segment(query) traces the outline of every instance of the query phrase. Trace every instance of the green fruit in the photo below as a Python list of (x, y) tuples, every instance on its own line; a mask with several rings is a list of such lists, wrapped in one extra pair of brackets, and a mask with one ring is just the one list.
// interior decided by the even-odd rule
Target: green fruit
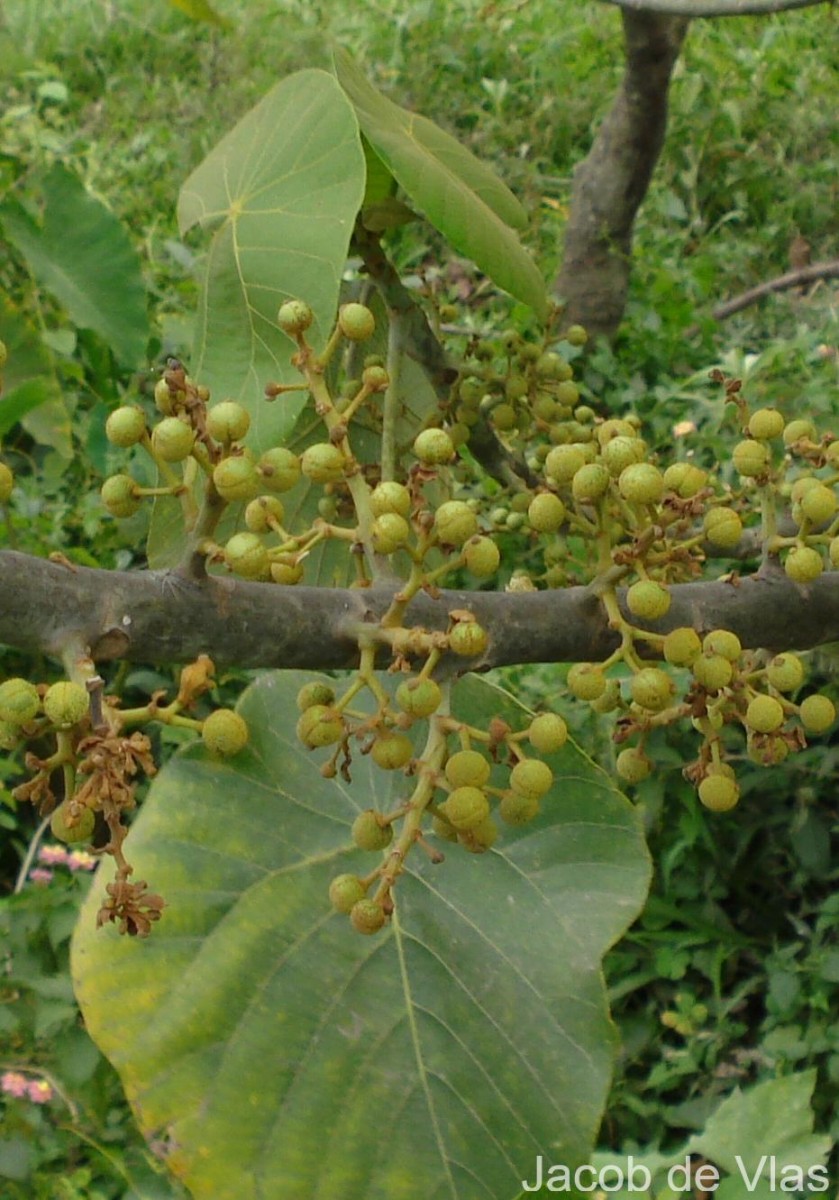
[(385, 392), (389, 384), (390, 380), (387, 370), (382, 365), (372, 365), (365, 368), (362, 374), (362, 383), (367, 389), (373, 393)]
[(245, 509), (244, 517), (247, 530), (256, 534), (266, 533), (277, 526), (281, 526), (285, 515), (284, 506), (277, 496), (270, 495), (262, 495), (249, 502)]
[(497, 839), (498, 833), (498, 828), (491, 816), (487, 816), (484, 820), (474, 827), (467, 831), (461, 831), (457, 837), (458, 842), (470, 853), (483, 853), (490, 849)]
[(612, 418), (602, 422), (596, 429), (597, 441), (602, 448), (612, 440), (619, 437), (637, 438), (637, 429), (629, 420)]
[(799, 657), (792, 653), (784, 653), (773, 658), (767, 666), (767, 680), (770, 686), (783, 693), (795, 691), (804, 683), (805, 671), (804, 665)]
[(395, 732), (383, 732), (378, 735), (374, 741), (371, 750), (371, 757), (378, 767), (387, 770), (396, 770), (405, 766), (411, 759), (413, 755), (413, 747), (411, 741), (406, 735)]
[(671, 600), (669, 591), (659, 583), (648, 580), (639, 580), (628, 589), (626, 599), (629, 610), (632, 615), (642, 620), (653, 621), (660, 619), (669, 611)]
[(53, 812), (50, 822), (50, 829), (53, 836), (58, 840), (66, 844), (72, 844), (89, 841), (94, 832), (95, 818), (94, 812), (88, 808), (83, 808), (75, 821), (71, 818), (68, 805), (65, 801)]
[(515, 408), (509, 404), (503, 403), (496, 406), (492, 409), (491, 417), (493, 426), (500, 432), (507, 432), (515, 428), (517, 421), (517, 413)]
[(671, 665), (678, 667), (688, 667), (692, 665), (701, 653), (702, 645), (699, 637), (695, 630), (689, 627), (679, 627), (666, 635), (663, 646), (663, 654), (666, 661)]
[(140, 509), (141, 499), (136, 493), (137, 486), (132, 477), (126, 474), (118, 474), (108, 478), (102, 486), (100, 495), (104, 505), (110, 515), (121, 519), (133, 516)]
[(650, 463), (638, 463), (627, 467), (621, 474), (618, 481), (618, 485), (622, 496), (629, 502), (643, 504), (656, 504), (661, 498), (664, 491), (664, 478), (660, 471)]
[(338, 325), (343, 336), (353, 341), (361, 341), (368, 340), (375, 330), (375, 320), (372, 311), (364, 305), (353, 302), (341, 306), (338, 317)]
[(469, 539), (464, 548), (465, 565), (470, 572), (480, 579), (488, 578), (496, 572), (500, 564), (500, 551), (491, 538), (478, 535)]
[(663, 477), (665, 488), (674, 492), (682, 499), (688, 499), (693, 497), (705, 486), (708, 477), (707, 472), (691, 463), (679, 462), (672, 465), (665, 470)]
[(363, 899), (354, 904), (350, 912), (350, 919), (354, 929), (358, 932), (367, 935), (371, 935), (382, 929), (386, 922), (386, 918), (382, 905), (370, 899)]
[(8, 359), (8, 350), (6, 344), (0, 339), (0, 369), (5, 366)]
[(329, 706), (333, 704), (335, 697), (334, 689), (330, 685), (317, 681), (303, 685), (296, 697), (297, 708), (301, 713), (316, 705)]
[(721, 655), (713, 654), (703, 654), (693, 662), (691, 669), (695, 679), (702, 687), (711, 692), (716, 692), (729, 685), (733, 677), (734, 671), (732, 663), (726, 658)]
[(250, 417), (246, 409), (236, 401), (226, 400), (212, 407), (207, 414), (207, 431), (215, 441), (226, 444), (243, 439), (246, 435), (250, 426)]
[(799, 711), (801, 723), (807, 732), (815, 734), (822, 734), (833, 725), (836, 717), (835, 706), (829, 698), (820, 694), (813, 694), (805, 699), (801, 704)]
[(796, 583), (805, 584), (813, 581), (821, 575), (824, 565), (820, 552), (811, 547), (805, 546), (796, 546), (788, 554), (784, 564), (784, 569), (788, 577)]
[(442, 693), (436, 682), (430, 679), (413, 678), (402, 682), (396, 689), (395, 698), (398, 705), (403, 711), (414, 717), (425, 718), (436, 712), (442, 701)]
[(588, 701), (595, 701), (605, 693), (607, 681), (602, 669), (599, 664), (579, 663), (570, 668), (567, 678), (567, 685), (572, 694), (578, 699)]
[(244, 531), (232, 536), (225, 545), (224, 552), (225, 562), (234, 573), (245, 579), (266, 579), (270, 572), (270, 560), (267, 550), (258, 534)]
[(489, 641), (487, 631), (476, 621), (464, 621), (456, 624), (449, 634), (448, 642), (449, 648), (454, 654), (463, 657), (475, 657), (483, 654), (487, 647)]
[(382, 850), (389, 845), (393, 837), (393, 829), (391, 824), (382, 822), (379, 815), (371, 808), (358, 814), (353, 823), (351, 833), (354, 844), (360, 849), (371, 852)]
[(703, 524), (705, 535), (709, 542), (722, 549), (732, 549), (737, 546), (742, 536), (743, 530), (742, 522), (738, 514), (732, 509), (723, 507), (713, 508), (706, 513)]
[(413, 446), (413, 453), (423, 464), (431, 466), (440, 465), (448, 463), (455, 457), (455, 448), (450, 437), (444, 430), (437, 428), (431, 428), (422, 431), (415, 440)]
[(0, 720), (0, 750), (8, 751), (12, 751), (19, 745), (21, 737), (20, 729), (17, 725), (5, 720)]
[(764, 443), (751, 439), (745, 439), (736, 445), (732, 453), (732, 461), (735, 468), (740, 475), (747, 478), (757, 477), (765, 473), (770, 463), (770, 450)]
[(320, 484), (339, 481), (344, 477), (345, 465), (345, 458), (340, 449), (330, 443), (317, 443), (304, 450), (301, 460), (301, 471), (312, 482)]
[(561, 486), (570, 482), (574, 477), (586, 464), (585, 452), (576, 444), (569, 445), (559, 445), (552, 448), (547, 455), (544, 466), (546, 477), (556, 485)]
[(811, 420), (807, 419), (797, 419), (790, 422), (784, 427), (783, 434), (783, 438), (785, 446), (790, 447), (801, 441), (813, 441), (816, 436), (816, 431), (815, 426)]
[(451, 755), (445, 764), (445, 776), (450, 785), (454, 788), (469, 786), (477, 788), (481, 788), (489, 781), (491, 766), (480, 752), (472, 750), (462, 750)]
[(768, 440), (778, 437), (783, 433), (785, 424), (782, 414), (773, 408), (764, 408), (755, 411), (751, 416), (748, 423), (748, 431), (752, 438), (763, 440)]
[(432, 831), (437, 837), (450, 842), (457, 842), (458, 838), (457, 833), (448, 821), (441, 817), (435, 815), (432, 820)]
[(725, 812), (735, 807), (739, 799), (739, 788), (734, 780), (722, 775), (709, 775), (699, 784), (698, 793), (700, 801), (705, 807), (714, 812)]
[(411, 530), (406, 519), (396, 513), (390, 512), (376, 518), (371, 529), (371, 539), (374, 552), (384, 555), (389, 555), (405, 545), (410, 539)]
[(14, 474), (6, 464), (0, 462), (0, 504), (5, 504), (10, 498), (14, 485)]
[(477, 517), (468, 504), (462, 501), (447, 501), (440, 505), (435, 515), (434, 528), (439, 542), (444, 545), (461, 546), (477, 533), (478, 526)]
[(823, 524), (830, 520), (835, 514), (837, 507), (837, 498), (832, 488), (817, 482), (812, 488), (808, 489), (800, 501), (800, 507), (803, 515), (816, 524)]
[(703, 639), (702, 648), (705, 653), (711, 655), (720, 655), (732, 663), (736, 663), (742, 654), (742, 646), (738, 636), (729, 630), (717, 629), (709, 632)]
[(411, 495), (407, 487), (395, 481), (386, 481), (378, 484), (374, 489), (370, 498), (370, 505), (374, 518), (390, 513), (394, 513), (404, 518), (409, 516), (411, 508)]
[(105, 428), (106, 436), (111, 443), (120, 447), (126, 448), (136, 444), (141, 440), (146, 430), (146, 424), (145, 415), (139, 407), (132, 405), (124, 405), (111, 412), (107, 419)]
[(503, 796), (498, 807), (498, 814), (505, 823), (514, 826), (522, 825), (530, 822), (537, 816), (540, 810), (540, 803), (538, 798), (524, 796), (510, 791)]
[(296, 731), (299, 740), (309, 749), (322, 748), (340, 741), (344, 735), (344, 724), (340, 713), (328, 705), (315, 704), (304, 710), (297, 722)]
[(539, 357), (534, 366), (534, 371), (537, 378), (544, 380), (555, 380), (561, 382), (570, 380), (573, 372), (570, 366), (564, 358), (555, 352), (546, 352)]
[(490, 808), (487, 796), (480, 788), (472, 786), (462, 786), (453, 790), (445, 801), (439, 806), (441, 812), (454, 828), (459, 831), (469, 830), (480, 824), (489, 814)]
[(583, 502), (596, 500), (605, 494), (608, 489), (611, 477), (607, 469), (601, 463), (591, 463), (583, 466), (575, 474), (572, 481), (572, 494), (576, 500)]
[(646, 454), (646, 447), (644, 442), (640, 439), (623, 436), (617, 436), (604, 445), (601, 452), (601, 459), (613, 478), (617, 478), (628, 466), (641, 462)]
[(165, 378), (161, 378), (156, 382), (154, 390), (154, 397), (155, 405), (160, 412), (167, 416), (171, 415), (174, 410), (174, 396)]
[(629, 784), (637, 784), (647, 778), (653, 767), (651, 760), (646, 756), (642, 750), (636, 747), (631, 747), (625, 749), (618, 754), (616, 761), (616, 771), (620, 779)]
[(510, 787), (517, 794), (530, 799), (541, 799), (550, 789), (553, 785), (554, 779), (553, 773), (547, 764), (537, 759), (528, 759), (518, 762), (513, 768), (510, 775)]
[(275, 583), (287, 586), (292, 586), (299, 583), (302, 579), (304, 574), (304, 569), (302, 563), (275, 562), (271, 562), (270, 571), (271, 578)]
[(639, 706), (649, 711), (658, 712), (665, 708), (670, 702), (675, 690), (673, 682), (668, 674), (658, 668), (642, 668), (633, 676), (630, 687), (632, 699)]
[(244, 719), (237, 713), (230, 709), (222, 708), (214, 711), (203, 722), (201, 734), (204, 745), (211, 754), (223, 757), (231, 757), (239, 753), (249, 742), (249, 729)]
[(62, 681), (51, 686), (46, 692), (43, 702), (44, 713), (54, 726), (61, 728), (70, 727), (82, 721), (89, 713), (90, 699), (86, 688), (72, 681)]
[(23, 678), (13, 677), (0, 684), (0, 719), (14, 726), (22, 726), (33, 720), (40, 710), (41, 704), (39, 693), (33, 684)]
[(347, 915), (358, 902), (364, 899), (366, 892), (365, 885), (358, 876), (348, 873), (335, 876), (329, 886), (329, 899), (334, 911)]
[[(231, 502), (254, 499), (259, 492), (263, 482), (250, 456), (247, 453), (224, 458), (213, 470), (213, 482), (217, 492), (224, 500)], [(264, 485), (273, 491), (269, 480), (265, 478)]]
[(263, 486), (272, 492), (282, 493), (293, 488), (300, 478), (301, 472), (300, 460), (296, 454), (283, 447), (275, 447), (263, 453), (259, 460), (256, 469), (261, 477)]
[(604, 714), (612, 712), (620, 706), (621, 700), (620, 686), (617, 680), (608, 680), (607, 685), (602, 695), (590, 703), (593, 711)]
[(308, 304), (300, 300), (293, 299), (283, 303), (280, 307), (277, 316), (277, 324), (283, 331), (292, 336), (305, 332), (312, 324), (314, 320), (314, 313)]
[(191, 453), (195, 440), (195, 430), (178, 417), (164, 417), (153, 429), (151, 437), (151, 444), (156, 456), (165, 462), (174, 463), (184, 461)]
[(536, 716), (532, 721), (528, 730), (528, 739), (535, 750), (541, 754), (550, 754), (556, 752), (564, 746), (568, 737), (568, 731), (566, 723), (561, 716), (553, 713), (544, 713)]
[(530, 502), (527, 513), (529, 523), (537, 532), (548, 533), (554, 532), (560, 528), (566, 518), (566, 509), (561, 499), (553, 493), (545, 492), (539, 494)]
[(564, 339), (571, 345), (577, 347), (582, 347), (588, 342), (588, 334), (585, 328), (581, 325), (577, 324), (573, 324), (563, 334)]
[(747, 726), (756, 732), (764, 734), (773, 733), (783, 725), (785, 717), (784, 710), (780, 702), (773, 697), (766, 695), (758, 695), (752, 699), (747, 708), (745, 719)]

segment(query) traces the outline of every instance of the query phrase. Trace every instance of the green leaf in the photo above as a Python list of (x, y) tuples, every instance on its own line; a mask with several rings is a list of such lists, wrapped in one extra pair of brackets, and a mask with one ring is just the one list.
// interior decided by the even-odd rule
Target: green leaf
[(493, 171), (430, 120), (401, 108), (374, 88), (348, 53), (339, 47), (334, 54), (335, 74), (354, 107), (364, 135), (409, 197), (456, 249), (471, 258), (496, 284), (533, 308), (541, 318), (546, 315), (548, 302), (544, 280), (527, 251), (522, 246), (512, 229), (525, 226), (527, 217), (518, 201)]
[[(309, 673), (268, 673), (250, 687), (239, 706), (251, 729), (251, 744), (233, 763), (213, 763), (198, 746), (176, 756), (158, 776), (125, 845), (129, 861), (169, 905), (145, 942), (93, 927), (107, 875), (99, 872), (75, 935), (72, 967), (88, 1030), (118, 1070), (144, 1133), (169, 1142), (168, 1162), (199, 1200), (255, 1200), (277, 1195), (305, 1200), (414, 1200), (418, 1197), (510, 1198), (530, 1176), (537, 1152), (568, 1163), (586, 1161), (599, 1123), (611, 1073), (613, 1036), (600, 969), (601, 957), (639, 912), (649, 877), (638, 815), (602, 772), (570, 744), (553, 761), (559, 781), (533, 826), (503, 832), (493, 851), (478, 857), (448, 846), (445, 864), (432, 865), (417, 847), (398, 883), (394, 919), (382, 934), (366, 939), (328, 909), (327, 884), (337, 872), (369, 870), (377, 859), (352, 847), (349, 825), (359, 809), (390, 806), (405, 793), (405, 777), (392, 778), (356, 754), (351, 785), (320, 776), (321, 755), (305, 752), (295, 739), (296, 693)], [(520, 725), (525, 718), (511, 696), (471, 676), (456, 688), (456, 712), (480, 723), (497, 714)]]
[(707, 1123), (703, 1132), (692, 1139), (686, 1147), (687, 1152), (698, 1152), (737, 1177), (742, 1178), (741, 1164), (751, 1177), (760, 1167), (763, 1158), (765, 1169), (760, 1174), (765, 1178), (768, 1171), (767, 1159), (774, 1158), (778, 1174), (785, 1164), (792, 1164), (805, 1168), (822, 1165), (833, 1144), (831, 1137), (814, 1134), (811, 1102), (816, 1079), (815, 1069), (794, 1075), (768, 1080), (742, 1092), (738, 1089), (721, 1104)]
[(185, 183), (179, 198), (178, 217), (182, 234), (195, 225), (213, 229), (199, 309), (192, 374), (211, 389), (216, 399), (233, 397), (246, 406), (253, 417), (249, 444), (260, 450), (282, 442), (302, 408), (306, 393), (292, 393), (268, 404), (263, 397), (267, 381), (297, 381), (300, 377), (290, 365), (293, 343), (276, 325), (277, 308), (289, 297), (305, 299), (316, 314), (310, 341), (320, 349), (332, 328), (352, 227), (364, 194), (365, 168), (357, 123), (350, 104), (331, 75), (321, 70), (304, 70), (281, 81), (218, 144)]
[(144, 363), (149, 332), (146, 294), (138, 258), (125, 229), (109, 209), (87, 191), (81, 181), (63, 166), (55, 164), (42, 181), (43, 212), (40, 224), (18, 203), (8, 199), (0, 208), (0, 215), (7, 237), (21, 253), (38, 284), (57, 298), (78, 328), (91, 329), (107, 343), (121, 363), (133, 367)]
[(3, 370), (3, 389), (0, 395), (0, 436), (5, 434), (35, 408), (50, 401), (60, 402), (61, 394), (51, 351), (41, 340), (36, 329), (5, 295), (0, 300), (0, 338), (8, 348), (8, 359)]
[(233, 27), (232, 22), (217, 12), (207, 0), (169, 0), (170, 6), (178, 9), (194, 20), (213, 24), (222, 28), (229, 29)]

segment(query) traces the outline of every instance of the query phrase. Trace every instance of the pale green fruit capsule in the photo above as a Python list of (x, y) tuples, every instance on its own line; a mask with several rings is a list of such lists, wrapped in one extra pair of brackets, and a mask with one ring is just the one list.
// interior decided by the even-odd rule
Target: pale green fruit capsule
[(232, 536), (226, 544), (224, 554), (226, 563), (235, 574), (247, 579), (266, 579), (270, 572), (270, 560), (267, 550), (258, 534), (250, 532), (241, 532)]
[(45, 694), (43, 704), (45, 714), (54, 726), (61, 728), (70, 727), (80, 722), (88, 715), (90, 702), (87, 690), (79, 684), (71, 681), (61, 681), (51, 686)]
[(311, 482), (318, 483), (338, 482), (343, 478), (345, 465), (344, 456), (339, 448), (329, 443), (317, 443), (304, 450), (300, 464), (302, 472)]
[(245, 720), (233, 710), (223, 708), (214, 711), (204, 721), (201, 735), (205, 746), (210, 753), (223, 757), (231, 757), (243, 750), (249, 740), (249, 731)]
[(103, 485), (100, 493), (104, 506), (111, 515), (117, 518), (129, 518), (137, 512), (141, 504), (141, 500), (136, 493), (137, 486), (134, 480), (126, 474), (117, 474), (107, 479)]
[(111, 443), (120, 447), (126, 448), (136, 444), (142, 439), (146, 429), (145, 415), (141, 409), (134, 405), (124, 405), (114, 410), (107, 418), (105, 429), (107, 438)]
[(213, 439), (221, 443), (226, 444), (243, 439), (246, 435), (250, 426), (250, 417), (246, 409), (236, 401), (226, 400), (212, 407), (207, 414), (207, 431)]
[(156, 455), (165, 462), (174, 463), (184, 461), (190, 454), (195, 441), (195, 430), (178, 417), (164, 417), (153, 429), (151, 439), (153, 449)]

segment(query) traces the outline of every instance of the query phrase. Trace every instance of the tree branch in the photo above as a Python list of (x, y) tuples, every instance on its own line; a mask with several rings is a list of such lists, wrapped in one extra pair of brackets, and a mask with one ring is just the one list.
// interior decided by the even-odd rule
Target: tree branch
[[(45, 652), (57, 657), (70, 637), (82, 638), (97, 661), (123, 658), (135, 662), (187, 662), (206, 652), (215, 662), (247, 668), (345, 669), (357, 664), (359, 632), (372, 629), (391, 604), (393, 587), (381, 586), (362, 590), (277, 586), (217, 576), (194, 582), (169, 572), (121, 572), (72, 567), (8, 550), (0, 553), (0, 642), (21, 650)], [(406, 623), (445, 631), (452, 609), (470, 609), (490, 634), (489, 650), (479, 662), (451, 659), (443, 665), (455, 671), (534, 662), (599, 661), (618, 645), (600, 602), (584, 587), (526, 593), (442, 591), (436, 599), (422, 592), (408, 606)], [(807, 649), (839, 638), (839, 573), (827, 573), (808, 586), (794, 585), (781, 570), (733, 581), (715, 581), (673, 586), (670, 613), (653, 628), (661, 632), (687, 624), (701, 631), (724, 627), (737, 633), (746, 648)], [(389, 651), (383, 646), (380, 666), (389, 666)]]
[(839, 258), (814, 264), (783, 274), (754, 287), (715, 308), (712, 314), (716, 320), (722, 320), (747, 307), (772, 293), (824, 279), (839, 277)]
[(626, 59), (625, 72), (618, 94), (598, 130), (589, 154), (575, 169), (570, 212), (565, 235), (565, 252), (554, 292), (565, 304), (563, 325), (582, 324), (590, 333), (613, 337), (624, 313), (630, 273), (633, 226), (663, 144), (666, 128), (669, 81), (690, 22), (685, 19), (635, 10), (622, 12)]
[(815, 6), (819, 4), (833, 3), (833, 0), (604, 0), (609, 3), (628, 11), (664, 14), (689, 18), (698, 18), (728, 16), (764, 15)]

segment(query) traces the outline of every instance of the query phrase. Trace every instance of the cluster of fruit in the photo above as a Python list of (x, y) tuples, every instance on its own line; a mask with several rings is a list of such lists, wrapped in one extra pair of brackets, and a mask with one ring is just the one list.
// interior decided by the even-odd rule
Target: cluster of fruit
[[(369, 934), (381, 929), (394, 909), (393, 890), (410, 850), (418, 844), (435, 863), (444, 860), (436, 842), (427, 840), (428, 831), (438, 840), (459, 844), (471, 853), (482, 853), (493, 847), (499, 832), (496, 817), (510, 826), (521, 826), (537, 817), (541, 802), (555, 784), (552, 768), (537, 755), (555, 754), (565, 743), (569, 734), (564, 720), (553, 712), (536, 715), (525, 729), (517, 732), (496, 718), (485, 731), (448, 716), (448, 684), (440, 685), (423, 673), (399, 683), (392, 698), (377, 684), (372, 685), (378, 703), (373, 717), (353, 712), (348, 706), (361, 689), (356, 681), (338, 699), (332, 686), (324, 682), (304, 685), (298, 696), (298, 737), (308, 749), (336, 746), (321, 771), (328, 776), (336, 773), (338, 755), (348, 764), (350, 738), (355, 739), (381, 770), (403, 772), (411, 781), (410, 794), (387, 813), (368, 808), (357, 815), (352, 826), (352, 840), (359, 850), (384, 853), (378, 865), (365, 875), (345, 873), (334, 877), (328, 893), (335, 911), (347, 914), (356, 930)], [(409, 731), (426, 719), (429, 723), (424, 747), (418, 752)], [(491, 782), (494, 767), (506, 775), (502, 783)]]
[[(242, 751), (249, 738), (248, 726), (238, 714), (228, 709), (216, 709), (202, 720), (186, 715), (198, 697), (213, 686), (213, 663), (204, 656), (183, 670), (177, 698), (166, 706), (158, 694), (146, 705), (136, 709), (120, 709), (113, 698), (104, 699), (102, 682), (88, 659), (76, 662), (78, 679), (37, 686), (19, 676), (0, 683), (0, 749), (10, 751), (26, 745), (25, 764), (30, 776), (13, 790), (14, 799), (29, 801), (50, 818), (50, 833), (62, 843), (89, 843), (97, 833), (97, 822), (102, 823), (98, 851), (112, 855), (116, 863), (116, 874), (99, 920), (116, 922), (122, 932), (146, 935), (163, 909), (163, 899), (148, 891), (145, 881), (128, 882), (133, 869), (122, 852), (127, 830), (123, 815), (134, 807), (138, 772), (151, 776), (156, 772), (149, 738), (137, 728), (153, 721), (185, 727), (199, 732), (209, 752), (226, 757)], [(45, 744), (52, 750), (44, 756)]]

